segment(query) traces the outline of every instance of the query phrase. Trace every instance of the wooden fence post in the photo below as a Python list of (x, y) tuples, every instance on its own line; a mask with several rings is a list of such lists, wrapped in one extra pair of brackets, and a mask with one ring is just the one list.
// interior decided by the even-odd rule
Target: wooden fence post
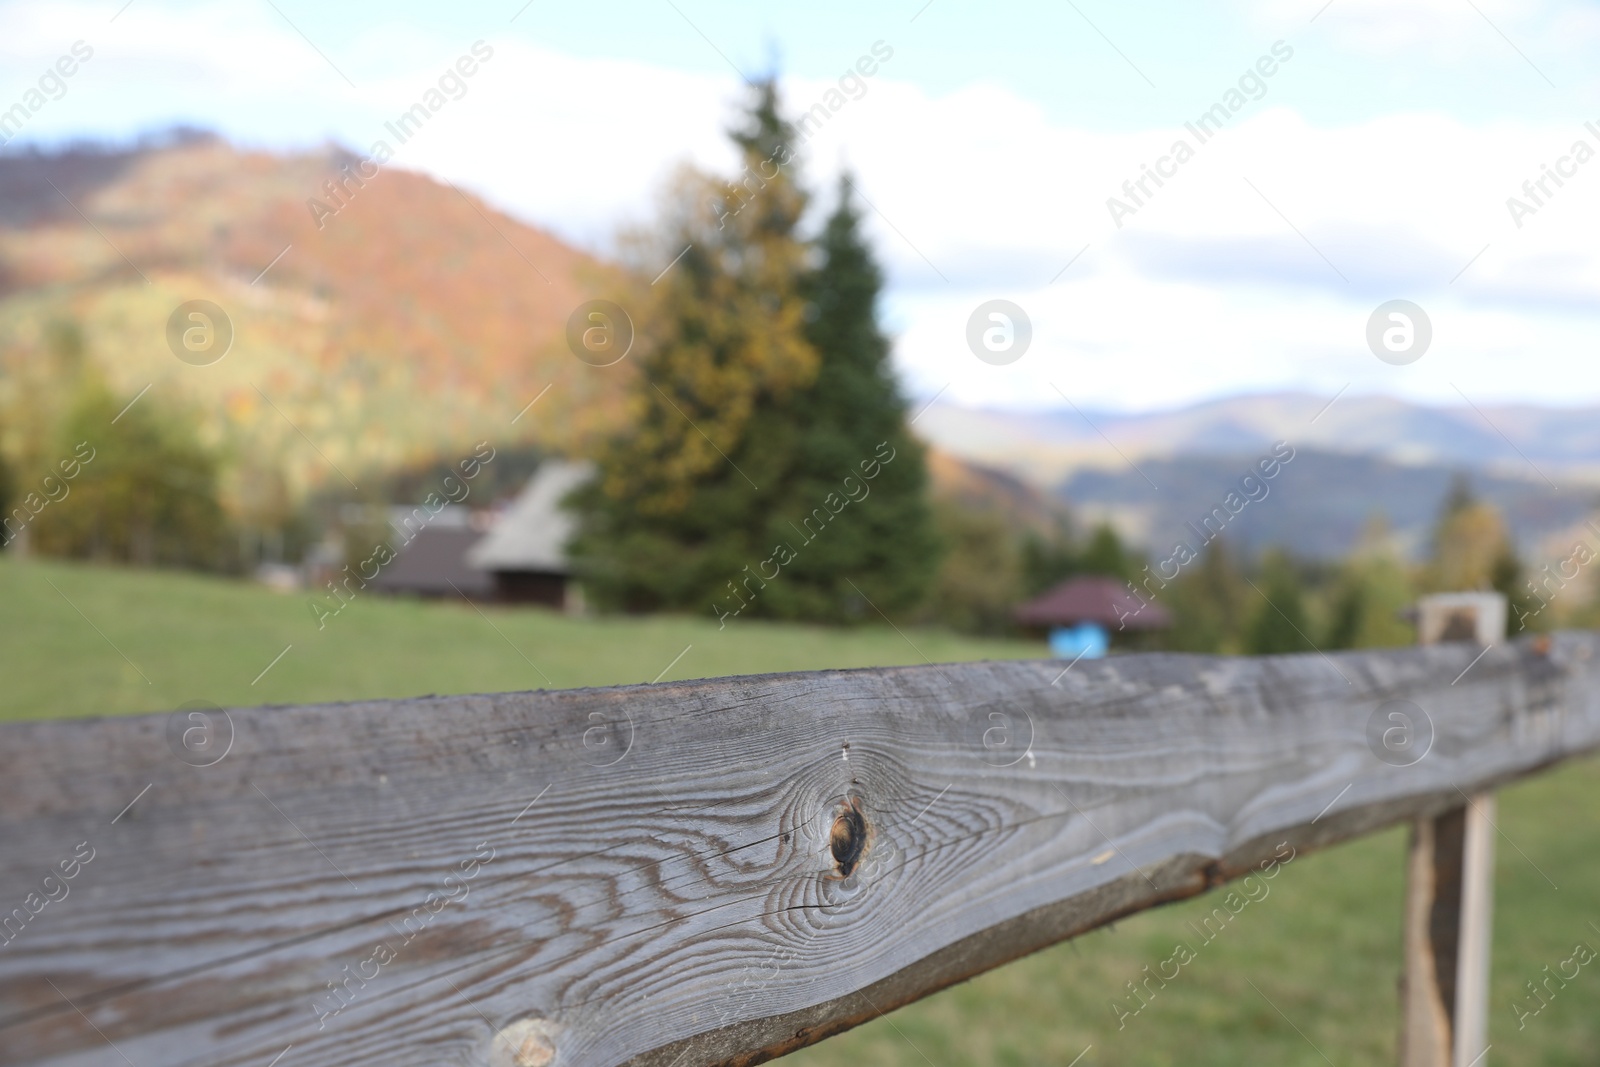
[[(1465, 805), (1414, 823), (1408, 859), (1401, 1008), (1400, 1067), (1476, 1067), (1487, 1050), (1487, 1010), (1494, 860), (1495, 795), (1486, 791), (1470, 798)], [(1505, 598), (1493, 593), (1462, 593), (1424, 597), (1419, 604), (1417, 624), (1420, 644), (1470, 640), (1487, 647), (1503, 640), (1507, 606)]]
[(1474, 797), (1467, 808), (1465, 823), (1458, 976), (1455, 1005), (1456, 1041), (1453, 1067), (1475, 1067), (1487, 1052), (1488, 1002), (1494, 873), (1494, 825), (1496, 802), (1494, 793), (1485, 792)]

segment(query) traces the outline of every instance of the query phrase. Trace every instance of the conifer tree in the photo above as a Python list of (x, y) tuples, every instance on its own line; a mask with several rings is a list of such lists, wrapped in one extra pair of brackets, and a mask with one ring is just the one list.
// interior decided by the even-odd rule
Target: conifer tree
[(1211, 653), (1236, 653), (1240, 648), (1247, 618), (1253, 618), (1253, 601), (1259, 604), (1260, 599), (1240, 574), (1233, 552), (1225, 540), (1220, 537), (1204, 548), (1198, 561), (1183, 570), (1161, 596), (1173, 615), (1173, 626), (1164, 636), (1164, 647), (1176, 651)]
[(1310, 629), (1301, 582), (1290, 559), (1283, 552), (1273, 551), (1266, 555), (1263, 567), (1262, 582), (1258, 583), (1262, 597), (1246, 636), (1248, 653), (1258, 655), (1311, 651), (1314, 647), (1308, 636)]
[(928, 499), (924, 448), (908, 431), (905, 404), (890, 366), (890, 344), (877, 322), (877, 303), (885, 280), (863, 233), (849, 178), (840, 178), (837, 205), (817, 240), (818, 264), (806, 279), (807, 315), (806, 336), (820, 357), (817, 376), (793, 401), (792, 412), (797, 433), (782, 499), (767, 530), (769, 539), (793, 548), (795, 558), (752, 605), (760, 613), (783, 617), (834, 620), (911, 608), (925, 595), (938, 563), (939, 544)]
[(1452, 592), (1486, 588), (1494, 560), (1499, 553), (1505, 540), (1504, 526), (1498, 512), (1475, 496), (1465, 475), (1457, 473), (1443, 502), (1431, 536), (1431, 554), (1425, 567), (1424, 580), (1430, 591)]
[(582, 523), (572, 551), (589, 591), (603, 606), (640, 610), (667, 608), (708, 609), (714, 597), (731, 593), (773, 553), (765, 532), (798, 431), (788, 402), (816, 376), (817, 355), (804, 336), (802, 285), (808, 252), (796, 231), (807, 200), (795, 180), (791, 129), (780, 115), (776, 86), (771, 80), (753, 87), (754, 98), (744, 128), (731, 132), (744, 164), (736, 183), (725, 183), (691, 171), (682, 174), (654, 249), (655, 267), (677, 258), (672, 268), (629, 300), (636, 325), (637, 373), (628, 431), (602, 450), (598, 481), (575, 497)]
[(1070, 514), (1063, 510), (1054, 515), (1046, 530), (1028, 529), (1023, 530), (1020, 544), (1022, 595), (1029, 598), (1039, 595), (1080, 571), (1080, 555)]
[(601, 478), (576, 498), (583, 524), (572, 548), (591, 592), (605, 606), (633, 609), (686, 608), (730, 615), (838, 620), (907, 608), (923, 598), (937, 563), (938, 543), (928, 502), (923, 447), (910, 435), (875, 310), (884, 279), (863, 236), (847, 181), (814, 249), (795, 232), (807, 201), (797, 179), (792, 129), (781, 113), (776, 86), (771, 80), (757, 85), (744, 127), (732, 132), (745, 166), (732, 183), (686, 173), (655, 249), (662, 261), (682, 254), (664, 278), (642, 289), (639, 336), (645, 345), (629, 431), (601, 455)]
[(1323, 649), (1395, 647), (1413, 644), (1416, 636), (1401, 618), (1403, 611), (1415, 598), (1412, 579), (1394, 553), (1389, 525), (1380, 514), (1368, 519), (1354, 550), (1338, 567), (1333, 580), (1330, 617), (1322, 641)]
[(1432, 555), (1423, 571), (1424, 587), (1439, 592), (1494, 589), (1508, 598), (1507, 636), (1514, 636), (1527, 625), (1526, 619), (1537, 619), (1541, 602), (1524, 577), (1523, 568), (1500, 512), (1493, 505), (1475, 498), (1465, 474), (1455, 475), (1433, 532)]
[(1080, 559), (1079, 569), (1084, 574), (1109, 576), (1122, 581), (1132, 581), (1141, 564), (1135, 564), (1114, 528), (1107, 522), (1101, 522), (1094, 529)]

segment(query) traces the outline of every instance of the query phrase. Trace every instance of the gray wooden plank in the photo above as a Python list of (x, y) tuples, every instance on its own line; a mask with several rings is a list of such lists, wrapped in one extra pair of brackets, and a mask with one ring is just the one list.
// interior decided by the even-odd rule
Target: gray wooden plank
[[(1200, 892), (1281, 856), (1457, 806), (1469, 794), (1600, 745), (1600, 639), (1563, 634), (1551, 642), (1492, 649), (1452, 685), (1479, 650), (1461, 646), (1251, 659), (1147, 655), (1062, 667), (1050, 661), (758, 676), (652, 686), (231, 710), (232, 746), (217, 764), (191, 767), (173, 754), (167, 716), (0, 725), (0, 921), (85, 841), (95, 855), (0, 947), (0, 1064), (266, 1064), (292, 1044), (283, 1065), (485, 1063), (690, 1065), (758, 1062), (1123, 914)], [(1428, 755), (1408, 767), (1382, 761), (1368, 744), (1368, 720), (1393, 700), (1409, 701), (1433, 721)]]

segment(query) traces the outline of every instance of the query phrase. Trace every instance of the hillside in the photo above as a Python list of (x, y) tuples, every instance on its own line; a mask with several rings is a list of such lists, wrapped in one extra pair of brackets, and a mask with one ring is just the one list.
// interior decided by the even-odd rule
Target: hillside
[(1047, 534), (1066, 511), (1060, 500), (1017, 477), (1004, 471), (969, 462), (936, 448), (929, 448), (927, 455), (930, 490), (934, 498), (960, 507), (965, 510), (1002, 514), (1019, 527), (1029, 528)]
[[(359, 482), (362, 472), (464, 447), (481, 438), (570, 449), (617, 418), (628, 366), (599, 370), (576, 361), (564, 346), (564, 322), (579, 302), (609, 291), (608, 268), (550, 235), (499, 213), (464, 191), (394, 167), (346, 188), (345, 204), (318, 224), (306, 201), (338, 204), (323, 187), (358, 159), (339, 147), (289, 157), (241, 150), (206, 135), (186, 134), (122, 150), (79, 148), (61, 154), (0, 155), (0, 413), (17, 404), (42, 365), (51, 324), (73, 319), (82, 326), (89, 354), (128, 399), (150, 384), (152, 396), (196, 409), (207, 436), (234, 458), (232, 492), (252, 480), (243, 469), (281, 467), (293, 492), (343, 482), (330, 463)], [(225, 359), (204, 368), (179, 362), (166, 347), (166, 321), (178, 304), (198, 297), (218, 303), (233, 320), (236, 341)], [(511, 421), (547, 385), (551, 390), (527, 417)], [(50, 383), (33, 382), (37, 395), (48, 395)]]

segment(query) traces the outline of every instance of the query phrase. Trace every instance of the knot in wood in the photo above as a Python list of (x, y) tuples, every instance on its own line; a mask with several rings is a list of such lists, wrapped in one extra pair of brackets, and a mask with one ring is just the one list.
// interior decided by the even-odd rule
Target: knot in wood
[(497, 1033), (492, 1041), (489, 1058), (491, 1067), (548, 1067), (555, 1059), (554, 1032), (550, 1024), (541, 1019), (529, 1018), (514, 1022)]
[(830, 835), (830, 849), (839, 878), (848, 878), (855, 869), (866, 849), (870, 830), (865, 816), (861, 809), (860, 797), (850, 797), (837, 810)]

